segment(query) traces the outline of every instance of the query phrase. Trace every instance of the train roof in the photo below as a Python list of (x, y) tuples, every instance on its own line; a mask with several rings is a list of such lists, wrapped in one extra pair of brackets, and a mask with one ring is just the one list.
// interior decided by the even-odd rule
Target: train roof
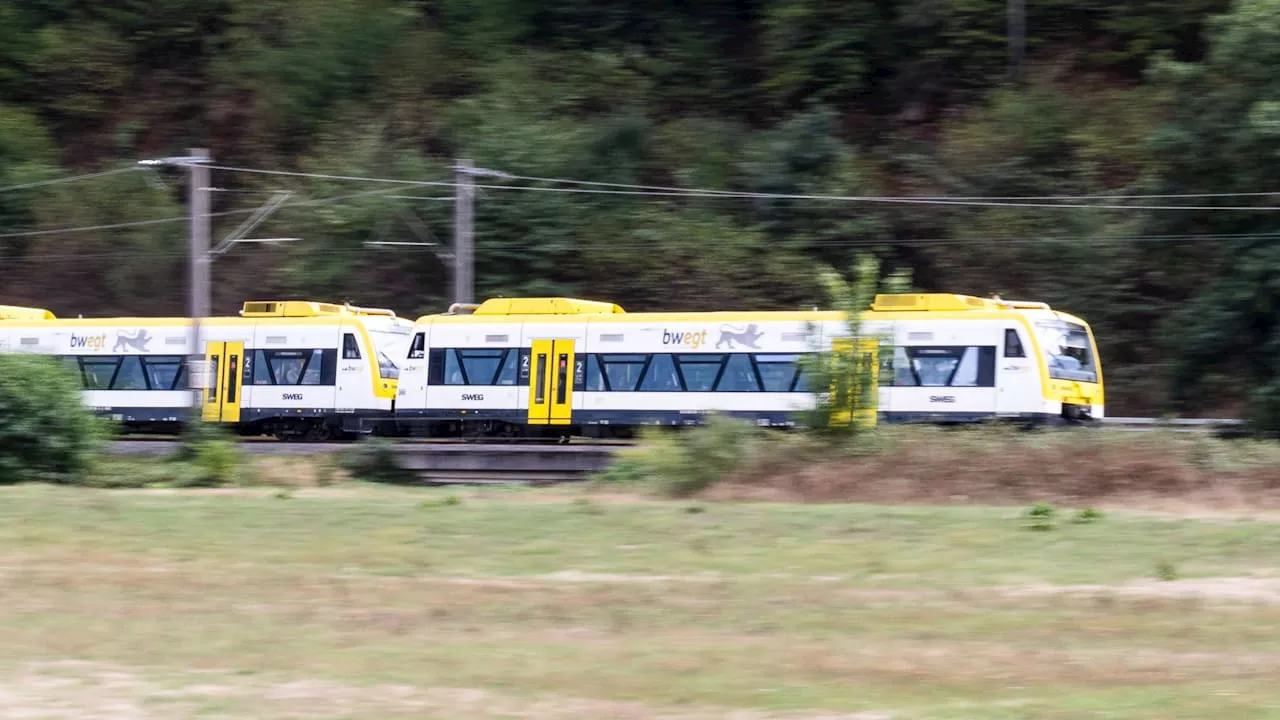
[[(559, 322), (588, 319), (622, 322), (636, 322), (660, 320), (679, 321), (737, 321), (760, 320), (809, 322), (840, 319), (840, 313), (833, 311), (740, 311), (628, 313), (617, 304), (601, 301), (559, 297), (535, 298), (493, 298), (479, 304), (455, 304), (445, 313), (425, 315), (418, 318), (419, 323), (451, 323), (520, 321)], [(876, 294), (867, 319), (904, 319), (927, 313), (940, 318), (991, 318), (1011, 313), (1050, 316), (1082, 323), (1079, 318), (1054, 310), (1046, 303), (939, 293)]]
[[(322, 324), (344, 319), (384, 319), (409, 324), (408, 318), (399, 318), (393, 310), (304, 300), (246, 301), (237, 316), (213, 316), (202, 319), (203, 323), (217, 325), (259, 321), (293, 321), (308, 324)], [(39, 308), (0, 305), (0, 322), (8, 321), (25, 325), (38, 325), (51, 322), (61, 325), (96, 325), (126, 323), (132, 325), (190, 325), (189, 317), (128, 317), (124, 316), (87, 318), (83, 317), (58, 319), (52, 312)]]

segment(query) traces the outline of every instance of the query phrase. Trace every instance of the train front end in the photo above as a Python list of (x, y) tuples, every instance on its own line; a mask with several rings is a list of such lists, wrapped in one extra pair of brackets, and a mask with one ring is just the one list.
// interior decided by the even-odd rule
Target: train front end
[(1032, 321), (1036, 340), (1040, 350), (1045, 397), (1052, 409), (1058, 409), (1061, 418), (1067, 422), (1080, 423), (1102, 420), (1105, 416), (1104, 387), (1101, 365), (1094, 336), (1088, 324), (1081, 319), (1062, 312), (1052, 312), (1050, 317), (1035, 317)]

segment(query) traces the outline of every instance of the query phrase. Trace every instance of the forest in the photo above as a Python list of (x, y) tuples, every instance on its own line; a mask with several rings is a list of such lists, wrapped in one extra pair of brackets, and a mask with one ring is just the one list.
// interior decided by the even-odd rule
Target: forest
[[(519, 178), (480, 178), (475, 207), (477, 296), (564, 294), (611, 300), (630, 310), (779, 309), (823, 304), (820, 268), (848, 269), (866, 253), (922, 290), (1041, 300), (1089, 319), (1100, 342), (1112, 415), (1220, 414), (1280, 428), (1280, 251), (1275, 160), (1280, 143), (1280, 0), (1026, 0), (1026, 58), (1010, 65), (1007, 2), (991, 0), (486, 0), (23, 0), (0, 4), (0, 209), (0, 303), (46, 306), (61, 315), (186, 313), (186, 176), (175, 168), (116, 172), (75, 182), (14, 186), (134, 166), (137, 161), (208, 147), (218, 168), (212, 171), (215, 243), (278, 190), (293, 193), (255, 234), (302, 238), (285, 246), (239, 245), (213, 264), (215, 312), (235, 312), (242, 300), (291, 296), (388, 306), (406, 315), (443, 310), (451, 300), (452, 187), (381, 185), (315, 176), (353, 176), (449, 183), (457, 157)], [(598, 192), (612, 186), (553, 183), (529, 178), (738, 192), (742, 195)], [(440, 246), (370, 246), (378, 241), (435, 242)], [(750, 193), (842, 198), (743, 197)]]

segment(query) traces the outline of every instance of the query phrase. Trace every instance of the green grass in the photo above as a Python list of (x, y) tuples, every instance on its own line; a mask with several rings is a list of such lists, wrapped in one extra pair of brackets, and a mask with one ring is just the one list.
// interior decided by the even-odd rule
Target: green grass
[[(1280, 717), (1273, 681), (1280, 668), (1280, 583), (1256, 576), (1280, 570), (1280, 521), (1146, 517), (1114, 510), (1090, 524), (1065, 522), (1040, 533), (1026, 529), (1026, 508), (926, 507), (660, 502), (559, 490), (436, 491), (346, 485), (279, 496), (270, 489), (193, 492), (106, 491), (28, 486), (0, 491), (0, 697), (33, 711), (130, 703), (163, 717), (475, 718), (723, 717), (737, 709), (810, 717), (859, 711), (895, 718)], [(1176, 567), (1177, 581), (1159, 579), (1166, 567)]]

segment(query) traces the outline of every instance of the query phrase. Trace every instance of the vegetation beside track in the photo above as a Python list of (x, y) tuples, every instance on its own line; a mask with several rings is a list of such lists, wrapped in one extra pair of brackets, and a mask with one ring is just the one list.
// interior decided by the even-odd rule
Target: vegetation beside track
[(269, 490), (107, 491), (35, 485), (0, 489), (0, 566), (14, 591), (0, 608), (0, 695), (11, 713), (93, 714), (107, 707), (142, 717), (377, 718), (686, 718), (807, 718), (862, 712), (856, 718), (946, 718), (1259, 716), (1272, 707), (1280, 659), (1277, 566), (1280, 523), (1270, 517), (1198, 519), (1113, 512), (1075, 523), (1075, 508), (1059, 508), (1052, 529), (1036, 530), (1026, 509), (901, 507), (770, 503), (692, 504), (578, 489), (423, 490), (352, 484), (284, 493)]

